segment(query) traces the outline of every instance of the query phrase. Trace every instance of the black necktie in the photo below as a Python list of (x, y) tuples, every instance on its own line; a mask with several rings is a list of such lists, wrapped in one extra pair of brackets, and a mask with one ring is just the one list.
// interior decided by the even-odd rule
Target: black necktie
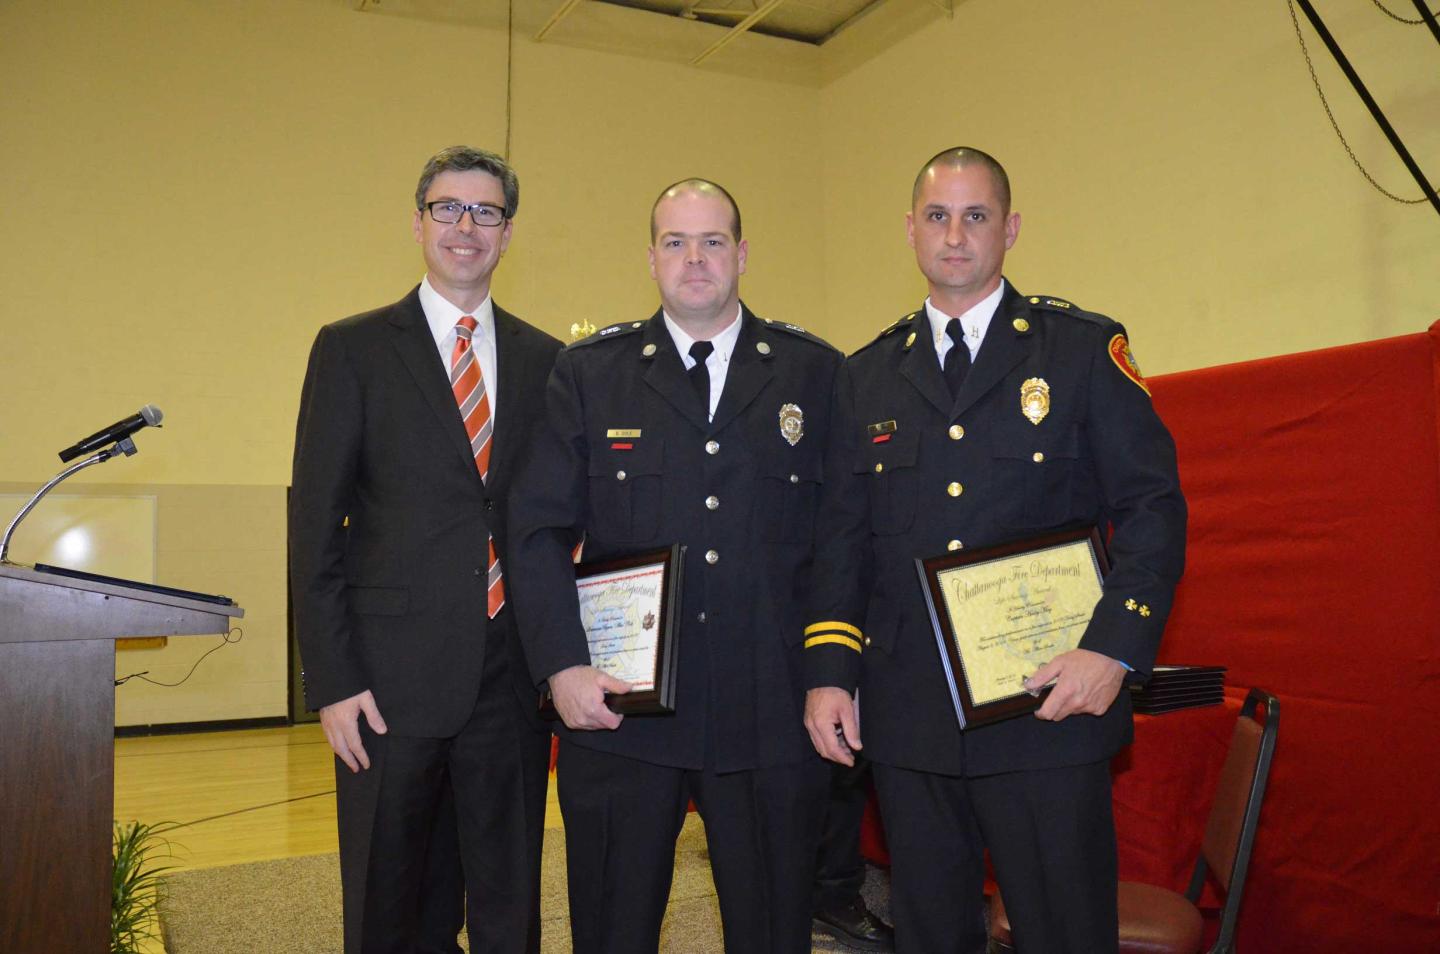
[(708, 341), (696, 341), (690, 347), (689, 354), (696, 364), (687, 372), (708, 418), (710, 409), (710, 378), (706, 362), (707, 358), (714, 350), (713, 342)]
[(946, 326), (946, 332), (952, 343), (943, 363), (943, 374), (953, 398), (958, 394), (971, 362), (970, 352), (964, 340), (964, 334), (959, 319), (951, 318)]

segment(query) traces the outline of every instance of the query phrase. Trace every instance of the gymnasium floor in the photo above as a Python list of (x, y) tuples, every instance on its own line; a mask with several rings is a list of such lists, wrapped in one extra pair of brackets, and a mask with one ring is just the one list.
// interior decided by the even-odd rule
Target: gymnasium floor
[[(202, 868), (292, 856), (336, 852), (333, 758), (317, 723), (292, 727), (117, 739), (115, 743), (115, 819), (178, 824), (167, 836), (174, 848), (173, 863), (182, 868)], [(547, 808), (547, 828), (561, 825), (553, 790)]]
[[(171, 846), (171, 856), (161, 861), (181, 869), (224, 866), (268, 859), (337, 852), (333, 758), (318, 723), (287, 727), (197, 734), (123, 738), (115, 741), (115, 819), (177, 826), (164, 834)], [(561, 826), (553, 785), (547, 807), (546, 827)], [(151, 954), (164, 950), (157, 945), (150, 949)]]

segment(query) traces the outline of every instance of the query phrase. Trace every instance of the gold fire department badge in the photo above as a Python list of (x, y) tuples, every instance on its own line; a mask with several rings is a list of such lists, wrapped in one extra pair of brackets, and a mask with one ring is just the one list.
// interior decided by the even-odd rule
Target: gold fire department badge
[(1020, 401), (1022, 413), (1033, 425), (1039, 425), (1047, 415), (1050, 409), (1049, 384), (1042, 378), (1031, 378), (1024, 381), (1020, 390)]

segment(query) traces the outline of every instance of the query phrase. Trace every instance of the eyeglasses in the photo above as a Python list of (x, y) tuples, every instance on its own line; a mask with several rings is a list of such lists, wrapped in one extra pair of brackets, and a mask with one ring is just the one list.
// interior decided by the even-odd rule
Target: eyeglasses
[(440, 224), (455, 224), (460, 222), (466, 212), (470, 213), (472, 221), (477, 227), (495, 227), (503, 224), (506, 218), (505, 209), (488, 203), (463, 204), (455, 201), (438, 201), (427, 203), (425, 207), (429, 212), (433, 221)]

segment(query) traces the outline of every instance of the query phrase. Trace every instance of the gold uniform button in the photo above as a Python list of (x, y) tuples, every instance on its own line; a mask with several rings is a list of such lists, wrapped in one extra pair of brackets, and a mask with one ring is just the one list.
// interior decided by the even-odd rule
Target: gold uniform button
[(959, 497), (963, 492), (963, 485), (958, 482), (952, 482), (947, 487), (947, 493), (953, 497)]
[(799, 478), (797, 474), (792, 473), (789, 477), (789, 482), (793, 484), (797, 484), (799, 482)]
[(717, 564), (719, 560), (719, 556), (718, 552), (712, 549), (713, 550), (707, 550), (704, 557), (707, 563), (708, 564), (713, 565)]
[(656, 345), (652, 344), (646, 344), (642, 350), (642, 355), (646, 357), (651, 357), (656, 353), (657, 349)]
[(864, 645), (868, 648), (871, 644), (871, 637), (864, 637)]
[(1045, 461), (1045, 456), (1043, 452), (1035, 452), (1032, 457), (1033, 461), (1038, 463)]
[(769, 344), (765, 342), (757, 342), (755, 346), (758, 353), (762, 355), (767, 355), (771, 353), (771, 348)]
[(718, 509), (719, 505), (718, 497), (712, 495), (707, 497), (705, 500), (705, 505), (707, 509), (712, 511)]
[(951, 440), (959, 440), (963, 438), (965, 434), (963, 426), (956, 424), (949, 426), (948, 433)]
[(1022, 333), (1027, 332), (1030, 327), (1029, 322), (1023, 318), (1017, 318), (1012, 323), (1015, 330)]
[(627, 478), (627, 473), (623, 470), (619, 470), (616, 474), (617, 480), (623, 481)]
[(877, 462), (874, 466), (875, 473), (879, 473), (883, 472), (884, 467), (883, 462)]
[(1039, 304), (1040, 300), (1038, 297), (1031, 297), (1028, 301), (1032, 304)]
[(952, 551), (957, 551), (963, 548), (963, 543), (957, 539), (952, 539), (947, 544), (947, 550)]
[(720, 446), (717, 441), (711, 440), (706, 442), (705, 447), (706, 454), (713, 455), (719, 454), (718, 453)]

